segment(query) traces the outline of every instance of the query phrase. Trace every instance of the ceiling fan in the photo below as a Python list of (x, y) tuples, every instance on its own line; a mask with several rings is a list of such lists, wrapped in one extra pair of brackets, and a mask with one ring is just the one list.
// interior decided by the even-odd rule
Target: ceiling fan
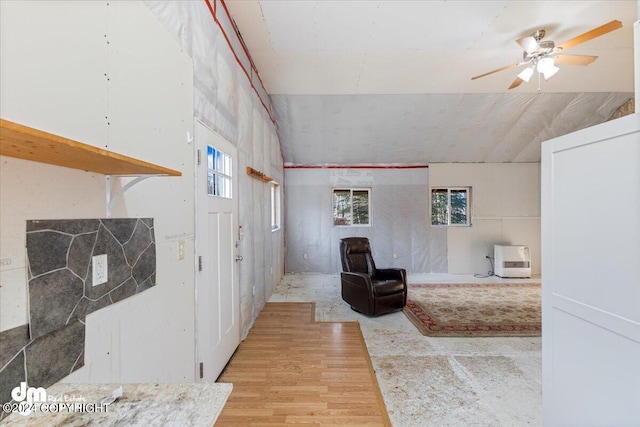
[(598, 56), (582, 55), (567, 55), (562, 52), (577, 45), (608, 33), (622, 27), (622, 22), (615, 20), (584, 33), (557, 46), (554, 41), (542, 40), (546, 33), (543, 28), (535, 32), (530, 36), (515, 41), (524, 49), (522, 61), (502, 67), (474, 77), (473, 80), (505, 70), (523, 65), (529, 66), (521, 71), (508, 89), (516, 88), (523, 82), (528, 82), (536, 70), (547, 80), (557, 73), (559, 69), (555, 64), (566, 65), (580, 65), (585, 66), (596, 60)]

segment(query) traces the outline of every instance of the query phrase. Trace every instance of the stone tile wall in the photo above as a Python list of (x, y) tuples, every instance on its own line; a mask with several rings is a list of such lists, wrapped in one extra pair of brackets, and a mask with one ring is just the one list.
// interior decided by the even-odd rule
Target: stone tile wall
[[(10, 391), (22, 381), (27, 381), (29, 386), (48, 387), (84, 365), (85, 315), (143, 291), (155, 285), (156, 277), (156, 253), (153, 218), (126, 219), (31, 220), (27, 222), (26, 240), (28, 264), (29, 324), (0, 332), (0, 403), (11, 401)], [(92, 286), (92, 256), (108, 254), (108, 282), (96, 286)], [(3, 414), (0, 410), (0, 420)]]

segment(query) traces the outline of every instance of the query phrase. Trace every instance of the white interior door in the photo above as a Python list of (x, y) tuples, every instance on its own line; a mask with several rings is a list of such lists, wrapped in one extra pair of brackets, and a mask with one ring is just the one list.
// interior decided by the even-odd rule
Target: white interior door
[(196, 167), (196, 291), (196, 377), (205, 382), (215, 381), (239, 344), (240, 340), (239, 315), (239, 289), (238, 264), (239, 256), (236, 252), (236, 240), (238, 219), (237, 174), (236, 147), (196, 120), (195, 129), (195, 139), (200, 159)]

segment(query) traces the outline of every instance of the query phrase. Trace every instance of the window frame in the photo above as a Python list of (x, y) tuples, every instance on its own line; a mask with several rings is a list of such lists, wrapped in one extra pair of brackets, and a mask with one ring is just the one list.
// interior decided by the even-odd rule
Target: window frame
[[(372, 187), (331, 187), (331, 200), (332, 222), (333, 227), (347, 228), (354, 227), (372, 227)], [(334, 208), (335, 191), (350, 191), (350, 210), (351, 224), (336, 224), (336, 220)], [(367, 211), (368, 223), (366, 224), (353, 224), (353, 195), (354, 191), (367, 191), (367, 205), (368, 213)]]
[(270, 186), (271, 208), (271, 231), (273, 232), (277, 231), (281, 229), (281, 188), (279, 184), (275, 181), (271, 181)]
[[(472, 187), (456, 186), (449, 187), (443, 186), (439, 186), (435, 187), (430, 187), (429, 196), (429, 211), (430, 225), (433, 227), (472, 227), (471, 212), (471, 207)], [(457, 223), (455, 224), (451, 223), (451, 191), (466, 191), (467, 196), (466, 201), (466, 223)], [(447, 190), (447, 224), (433, 224), (433, 198), (434, 190)]]
[[(228, 154), (212, 145), (207, 144), (206, 156), (207, 176), (207, 195), (213, 197), (219, 197), (227, 199), (233, 199), (233, 182), (234, 178), (233, 163), (233, 158)], [(217, 183), (221, 177), (223, 182), (228, 182), (228, 186), (222, 186), (222, 194), (216, 194)], [(220, 153), (221, 157), (221, 163), (222, 169), (218, 169), (218, 166), (216, 162), (216, 153)], [(212, 152), (212, 163), (209, 162), (210, 149)], [(212, 181), (208, 178), (213, 175), (213, 181)], [(213, 186), (210, 183), (213, 182)]]

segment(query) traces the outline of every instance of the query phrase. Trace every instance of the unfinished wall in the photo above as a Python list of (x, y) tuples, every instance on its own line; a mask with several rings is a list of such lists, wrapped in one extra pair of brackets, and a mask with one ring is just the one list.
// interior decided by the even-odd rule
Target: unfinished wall
[[(194, 380), (194, 370), (193, 148), (188, 141), (188, 132), (192, 133), (192, 62), (141, 2), (0, 2), (1, 36), (0, 109), (2, 118), (181, 171), (182, 177), (156, 177), (137, 184), (116, 203), (112, 217), (153, 217), (156, 242), (157, 269), (156, 286), (86, 316), (85, 366), (71, 375), (70, 380), (83, 382), (190, 382)], [(25, 251), (27, 219), (105, 218), (105, 179), (103, 175), (10, 158), (2, 156), (0, 171), (0, 256), (3, 261), (0, 273), (0, 332), (19, 327), (27, 322), (27, 269)], [(186, 241), (185, 259), (177, 260), (175, 251), (179, 240)], [(115, 190), (132, 178), (112, 178)]]
[(454, 274), (486, 273), (492, 268), (485, 255), (493, 256), (493, 244), (522, 244), (530, 246), (532, 261), (532, 274), (540, 274), (540, 163), (535, 163), (506, 164), (431, 164), (429, 168), (429, 186), (434, 187), (471, 187), (471, 227), (446, 227), (448, 254), (448, 272)]
[[(0, 332), (0, 404), (11, 401), (10, 391), (22, 381), (46, 388), (85, 365), (85, 316), (151, 288), (156, 284), (156, 257), (153, 218), (121, 218), (116, 219), (92, 219), (36, 220), (27, 221), (26, 246), (27, 251), (29, 323)], [(108, 272), (105, 282), (95, 286), (92, 282), (92, 255), (108, 255)]]
[[(446, 230), (428, 228), (429, 218), (429, 173), (427, 168), (405, 169), (293, 169), (285, 169), (285, 178), (287, 183), (286, 202), (287, 243), (286, 248), (286, 268), (288, 272), (304, 272), (337, 273), (342, 271), (339, 255), (339, 242), (342, 237), (360, 236), (370, 238), (376, 264), (381, 267), (395, 267), (404, 268), (411, 273), (446, 272)], [(371, 227), (334, 227), (332, 214), (332, 187), (352, 188), (371, 188)]]
[[(239, 146), (240, 222), (246, 232), (240, 248), (245, 258), (241, 268), (241, 311), (243, 331), (245, 335), (283, 273), (284, 229), (272, 232), (270, 225), (269, 186), (242, 173), (249, 164), (283, 184), (282, 159), (274, 125), (258, 96), (267, 97), (262, 91), (256, 93), (225, 41), (205, 2), (156, 2), (117, 2), (2, 2), (1, 112), (3, 118), (181, 171), (181, 178), (152, 178), (132, 187), (114, 207), (113, 217), (154, 217), (157, 248), (157, 287), (86, 316), (85, 366), (65, 380), (81, 382), (187, 382), (195, 380), (194, 347), (194, 150), (191, 142), (194, 115)], [(2, 157), (0, 203), (1, 212), (0, 331), (23, 328), (27, 321), (27, 269), (25, 261), (25, 224), (27, 219), (64, 218), (100, 218), (105, 216), (105, 176)], [(185, 241), (185, 260), (176, 260), (177, 245)], [(131, 178), (112, 178), (115, 191)], [(231, 20), (220, 18), (228, 33), (233, 37)]]
[[(248, 165), (283, 184), (283, 161), (275, 126), (270, 117), (270, 101), (235, 32), (233, 24), (221, 2), (214, 0), (174, 2), (145, 0), (145, 3), (166, 29), (193, 59), (194, 116), (238, 147), (239, 176), (239, 223), (244, 229), (244, 238), (240, 243), (239, 252), (244, 258), (240, 266), (240, 305), (241, 329), (244, 337), (283, 274), (284, 228), (272, 233), (270, 225), (270, 210), (269, 185), (249, 177), (244, 171)], [(226, 35), (233, 46), (233, 51), (228, 45)]]

